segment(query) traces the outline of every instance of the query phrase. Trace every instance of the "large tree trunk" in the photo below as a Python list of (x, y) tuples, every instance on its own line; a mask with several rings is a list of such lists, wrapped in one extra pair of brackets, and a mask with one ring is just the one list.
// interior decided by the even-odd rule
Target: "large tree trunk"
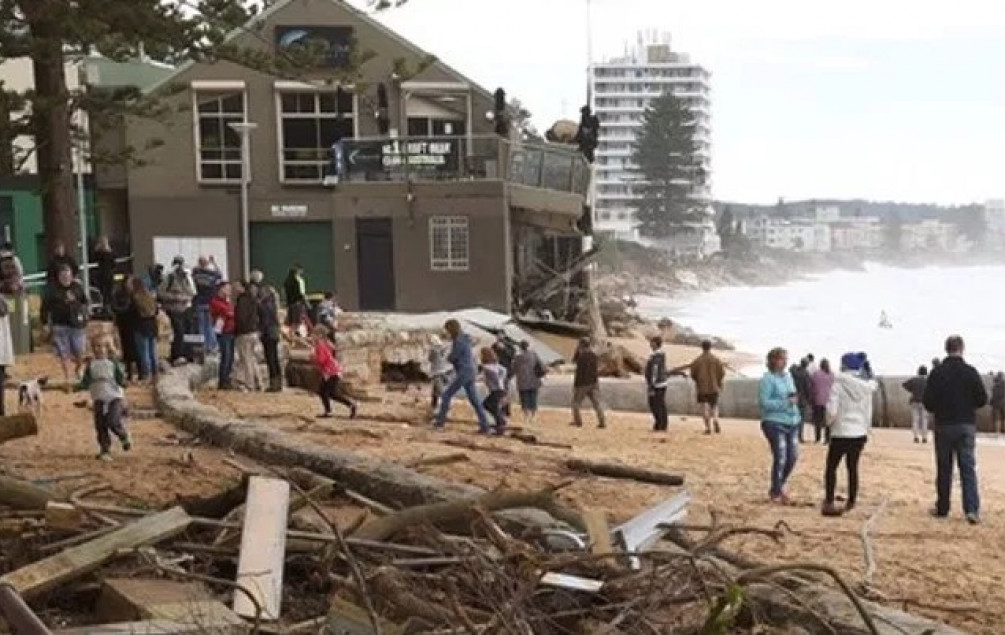
[(58, 243), (66, 245), (68, 254), (74, 252), (73, 246), (76, 242), (70, 99), (66, 83), (63, 28), (68, 18), (66, 4), (60, 0), (22, 0), (19, 4), (28, 23), (34, 46), (32, 56), (36, 94), (32, 104), (36, 154), (43, 206), (43, 222), (47, 250), (50, 254)]

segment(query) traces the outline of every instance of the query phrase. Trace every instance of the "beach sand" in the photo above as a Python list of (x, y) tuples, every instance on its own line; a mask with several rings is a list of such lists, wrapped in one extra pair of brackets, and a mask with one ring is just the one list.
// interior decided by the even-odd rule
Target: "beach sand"
[[(677, 493), (677, 489), (609, 479), (577, 477), (562, 466), (569, 456), (628, 463), (683, 474), (693, 499), (688, 523), (707, 524), (713, 508), (724, 524), (770, 528), (783, 521), (792, 529), (779, 546), (764, 538), (736, 538), (725, 546), (761, 560), (785, 562), (817, 561), (834, 565), (852, 584), (861, 580), (865, 566), (859, 533), (864, 522), (888, 499), (887, 507), (872, 529), (877, 565), (873, 586), (901, 606), (975, 633), (999, 633), (1005, 621), (1005, 605), (1001, 601), (1005, 579), (1005, 556), (999, 546), (1005, 523), (1005, 444), (982, 444), (979, 451), (985, 523), (976, 527), (966, 525), (959, 510), (959, 490), (954, 488), (954, 511), (949, 520), (930, 519), (927, 512), (935, 494), (932, 445), (914, 445), (908, 431), (877, 430), (867, 447), (861, 466), (861, 490), (858, 508), (844, 518), (826, 519), (819, 514), (825, 446), (806, 445), (790, 486), (799, 506), (783, 508), (767, 504), (769, 453), (756, 421), (725, 421), (722, 436), (704, 437), (701, 420), (673, 417), (669, 434), (652, 434), (649, 419), (644, 415), (611, 414), (609, 430), (596, 430), (589, 414), (585, 429), (571, 428), (567, 411), (546, 411), (533, 431), (544, 441), (573, 445), (573, 451), (522, 444), (518, 440), (475, 437), (473, 416), (465, 403), (454, 407), (457, 420), (442, 434), (423, 426), (386, 422), (396, 415), (420, 421), (427, 407), (425, 393), (383, 394), (383, 401), (361, 404), (359, 420), (304, 424), (319, 409), (316, 396), (290, 390), (279, 397), (204, 393), (204, 401), (245, 415), (255, 410), (280, 429), (303, 436), (319, 444), (354, 450), (408, 464), (420, 458), (459, 452), (443, 441), (472, 441), (490, 450), (464, 450), (470, 461), (425, 469), (429, 474), (490, 489), (503, 488), (534, 489), (576, 479), (561, 495), (572, 504), (606, 510), (617, 523)], [(839, 493), (844, 486), (845, 473), (839, 474)]]

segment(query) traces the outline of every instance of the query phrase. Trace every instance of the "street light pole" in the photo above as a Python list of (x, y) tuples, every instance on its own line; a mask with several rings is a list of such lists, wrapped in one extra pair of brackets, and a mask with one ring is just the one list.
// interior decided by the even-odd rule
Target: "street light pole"
[(241, 220), (242, 255), (242, 276), (244, 280), (250, 280), (250, 233), (249, 210), (249, 189), (251, 176), (250, 133), (257, 128), (257, 124), (250, 122), (229, 123), (230, 128), (234, 130), (239, 134), (241, 139), (242, 161), (241, 196), (240, 208)]
[[(90, 132), (83, 108), (78, 108), (78, 139), (75, 146), (76, 164), (76, 177), (77, 199), (80, 242), (80, 256), (82, 281), (88, 306), (91, 300), (88, 243), (88, 236), (86, 210), (86, 198), (84, 172), (85, 163), (87, 159), (84, 145)], [(83, 58), (78, 68), (78, 78), (79, 90), (87, 91), (87, 77), (86, 70), (87, 58)], [(110, 298), (102, 298), (102, 302), (109, 302)]]

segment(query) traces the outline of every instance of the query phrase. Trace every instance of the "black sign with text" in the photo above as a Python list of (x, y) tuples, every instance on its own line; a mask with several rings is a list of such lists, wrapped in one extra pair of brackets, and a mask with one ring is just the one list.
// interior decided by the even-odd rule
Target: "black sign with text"
[(277, 26), (276, 31), (276, 45), (278, 50), (295, 53), (301, 50), (312, 50), (315, 46), (321, 52), (322, 58), (319, 65), (328, 68), (347, 68), (351, 63), (353, 48), (355, 43), (354, 28), (350, 26)]
[(348, 170), (369, 173), (378, 172), (395, 173), (408, 171), (419, 176), (424, 174), (433, 178), (455, 174), (459, 167), (458, 140), (447, 138), (429, 138), (423, 139), (367, 141), (345, 140), (345, 161)]

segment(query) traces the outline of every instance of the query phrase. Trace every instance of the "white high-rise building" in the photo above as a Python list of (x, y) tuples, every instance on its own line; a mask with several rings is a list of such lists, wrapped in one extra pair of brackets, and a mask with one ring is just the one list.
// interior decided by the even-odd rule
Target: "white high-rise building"
[(640, 33), (636, 43), (621, 57), (592, 65), (589, 74), (593, 108), (601, 123), (596, 165), (595, 229), (628, 240), (638, 240), (634, 212), (638, 198), (633, 185), (640, 179), (631, 160), (633, 141), (642, 124), (643, 114), (652, 100), (668, 92), (686, 101), (696, 116), (701, 155), (705, 164), (705, 182), (696, 193), (701, 200), (711, 201), (711, 151), (710, 72), (690, 60), (689, 56), (671, 50), (669, 34)]

